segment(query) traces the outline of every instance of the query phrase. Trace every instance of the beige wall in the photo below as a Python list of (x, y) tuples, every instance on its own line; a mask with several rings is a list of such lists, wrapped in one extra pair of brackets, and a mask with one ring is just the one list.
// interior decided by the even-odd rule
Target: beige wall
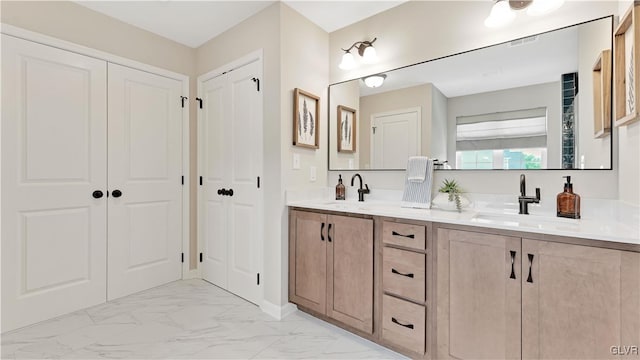
[[(332, 83), (355, 78), (368, 74), (381, 72), (433, 58), (469, 50), (570, 25), (608, 15), (618, 15), (620, 5), (615, 1), (569, 1), (552, 14), (535, 18), (520, 13), (513, 24), (501, 29), (491, 29), (484, 27), (483, 22), (491, 8), (491, 2), (479, 1), (411, 1), (330, 34), (330, 64), (337, 64), (342, 54), (340, 48), (350, 45), (355, 41), (377, 37), (376, 47), (380, 60), (377, 64), (365, 66), (346, 72), (331, 65), (330, 79)], [(614, 148), (614, 171), (524, 171), (530, 188), (541, 187), (544, 195), (555, 194), (562, 190), (562, 175), (572, 175), (575, 190), (584, 197), (618, 199), (640, 204), (638, 193), (638, 124), (620, 130), (620, 141)], [(446, 177), (457, 179), (467, 190), (473, 192), (517, 195), (519, 172), (509, 171), (481, 171), (465, 172), (437, 171), (435, 178), (436, 184)], [(400, 172), (380, 172), (373, 171), (363, 174), (371, 188), (402, 189), (404, 174)], [(329, 184), (337, 180), (337, 172), (329, 172)], [(616, 163), (618, 148), (620, 153), (620, 166)], [(618, 189), (620, 183), (620, 197)]]
[(371, 158), (370, 154), (371, 138), (371, 116), (374, 114), (409, 108), (418, 107), (421, 109), (421, 152), (423, 155), (430, 156), (431, 122), (431, 84), (427, 84), (366, 96), (360, 97), (360, 124), (361, 124), (359, 132), (360, 138), (360, 169), (366, 169), (370, 168)]
[[(365, 115), (362, 114), (360, 106), (360, 90), (358, 81), (349, 81), (332, 87), (330, 91), (330, 102), (331, 108), (329, 114), (329, 119), (330, 123), (329, 130), (329, 161), (332, 169), (340, 169), (359, 168), (359, 160), (363, 154), (363, 150), (368, 152), (369, 143), (367, 139), (363, 139), (362, 134), (364, 128), (367, 127)], [(356, 149), (355, 153), (337, 152), (338, 138), (337, 127), (338, 122), (337, 109), (337, 105), (343, 105), (356, 110)]]

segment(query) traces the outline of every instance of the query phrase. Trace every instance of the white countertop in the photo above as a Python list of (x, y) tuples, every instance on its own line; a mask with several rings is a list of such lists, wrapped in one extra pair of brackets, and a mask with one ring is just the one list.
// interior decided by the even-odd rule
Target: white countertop
[(640, 252), (640, 208), (614, 200), (582, 199), (581, 220), (555, 217), (555, 198), (542, 200), (540, 205), (529, 205), (530, 215), (518, 215), (517, 196), (477, 194), (465, 194), (472, 201), (472, 205), (461, 212), (440, 210), (435, 208), (429, 209), (417, 209), (400, 207), (402, 192), (378, 190), (377, 197), (365, 196), (365, 202), (359, 202), (353, 197), (343, 201), (333, 200), (333, 188), (298, 191), (287, 191), (287, 205), (293, 207), (390, 217), (415, 220), (463, 225), (572, 237), (637, 245)]

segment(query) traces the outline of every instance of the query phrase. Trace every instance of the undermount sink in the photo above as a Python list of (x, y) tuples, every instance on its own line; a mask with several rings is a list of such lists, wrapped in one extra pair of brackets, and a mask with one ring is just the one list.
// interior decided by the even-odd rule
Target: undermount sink
[(573, 219), (557, 218), (548, 216), (532, 215), (508, 214), (478, 213), (470, 221), (482, 224), (488, 224), (503, 225), (542, 229), (547, 228), (563, 229), (576, 231), (579, 227), (579, 220)]

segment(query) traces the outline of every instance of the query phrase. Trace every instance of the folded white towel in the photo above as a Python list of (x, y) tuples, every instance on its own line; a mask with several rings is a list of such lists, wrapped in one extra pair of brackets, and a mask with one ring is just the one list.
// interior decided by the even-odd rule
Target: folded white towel
[(422, 156), (416, 156), (408, 158), (407, 169), (407, 180), (410, 182), (424, 182), (426, 177), (428, 166), (428, 162), (429, 158)]

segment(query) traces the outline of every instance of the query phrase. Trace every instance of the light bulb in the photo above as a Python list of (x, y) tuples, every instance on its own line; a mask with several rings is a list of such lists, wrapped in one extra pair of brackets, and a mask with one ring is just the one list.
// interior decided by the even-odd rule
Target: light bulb
[(343, 55), (341, 63), (339, 64), (339, 68), (343, 70), (349, 70), (354, 68), (356, 64), (353, 55), (349, 52), (345, 52)]
[(546, 14), (555, 10), (562, 6), (564, 4), (564, 0), (535, 0), (527, 10), (527, 14), (531, 16), (538, 16)]
[(512, 22), (515, 18), (515, 13), (511, 9), (507, 0), (498, 0), (493, 6), (489, 15), (484, 22), (485, 26), (492, 28), (496, 28), (504, 26)]
[(375, 48), (372, 46), (367, 46), (364, 51), (363, 54), (363, 63), (368, 64), (369, 64), (373, 63), (377, 61), (377, 56)]

